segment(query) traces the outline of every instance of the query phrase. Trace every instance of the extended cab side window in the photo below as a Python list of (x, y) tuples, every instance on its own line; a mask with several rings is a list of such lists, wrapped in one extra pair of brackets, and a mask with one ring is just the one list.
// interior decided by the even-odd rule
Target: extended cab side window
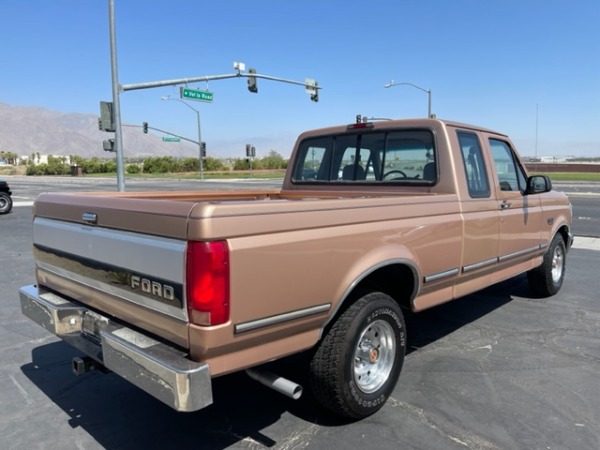
[(331, 151), (333, 141), (329, 139), (318, 138), (305, 141), (304, 155), (294, 169), (293, 177), (295, 181), (306, 181), (329, 180), (329, 162), (326, 157)]
[(459, 131), (457, 134), (463, 160), (469, 194), (473, 198), (485, 198), (490, 196), (490, 188), (486, 169), (479, 140), (476, 134), (468, 132), (463, 132)]
[(526, 176), (523, 169), (516, 159), (512, 150), (508, 143), (504, 141), (496, 139), (489, 139), (490, 146), (495, 165), (501, 191), (520, 191), (524, 192), (526, 188)]

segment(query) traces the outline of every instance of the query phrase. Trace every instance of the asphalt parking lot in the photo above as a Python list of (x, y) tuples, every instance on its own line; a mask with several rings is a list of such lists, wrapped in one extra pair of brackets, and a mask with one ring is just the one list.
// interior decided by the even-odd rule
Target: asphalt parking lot
[[(399, 383), (390, 401), (379, 413), (358, 423), (342, 423), (317, 410), (309, 395), (294, 402), (237, 373), (215, 381), (215, 404), (192, 414), (177, 413), (115, 375), (94, 372), (75, 378), (69, 365), (78, 352), (21, 315), (17, 291), (21, 285), (33, 283), (33, 262), (31, 248), (31, 206), (17, 206), (10, 215), (0, 216), (2, 234), (0, 284), (0, 449), (168, 449), (180, 447), (210, 449), (404, 449), (600, 449), (600, 278), (598, 272), (600, 253), (593, 239), (584, 239), (568, 254), (567, 275), (562, 291), (547, 300), (531, 297), (525, 277), (520, 277), (439, 307), (407, 317), (409, 351)], [(292, 360), (279, 363), (279, 370), (302, 379)]]

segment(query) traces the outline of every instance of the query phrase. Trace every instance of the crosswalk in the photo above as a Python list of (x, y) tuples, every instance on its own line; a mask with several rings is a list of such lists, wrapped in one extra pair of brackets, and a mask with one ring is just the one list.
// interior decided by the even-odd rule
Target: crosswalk
[(595, 250), (600, 251), (600, 238), (590, 237), (575, 236), (575, 238), (572, 247), (574, 249), (578, 249)]

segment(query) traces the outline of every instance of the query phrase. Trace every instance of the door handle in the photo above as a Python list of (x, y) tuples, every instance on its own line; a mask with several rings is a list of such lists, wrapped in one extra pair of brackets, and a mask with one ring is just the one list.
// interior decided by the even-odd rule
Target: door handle
[(500, 208), (503, 209), (507, 209), (511, 207), (511, 202), (505, 201), (504, 201), (500, 204)]

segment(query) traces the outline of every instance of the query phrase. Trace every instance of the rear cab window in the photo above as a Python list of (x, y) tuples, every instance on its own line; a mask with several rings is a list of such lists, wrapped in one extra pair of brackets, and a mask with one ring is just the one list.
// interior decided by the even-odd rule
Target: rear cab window
[(343, 185), (350, 184), (402, 184), (433, 185), (438, 181), (438, 174), (433, 132), (425, 129), (409, 129), (405, 130), (363, 131), (307, 138), (300, 143), (291, 181), (295, 184), (320, 184), (327, 183)]

